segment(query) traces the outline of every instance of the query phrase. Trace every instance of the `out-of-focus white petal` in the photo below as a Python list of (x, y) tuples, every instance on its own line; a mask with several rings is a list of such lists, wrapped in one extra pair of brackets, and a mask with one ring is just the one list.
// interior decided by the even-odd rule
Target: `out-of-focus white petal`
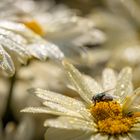
[(85, 134), (85, 132), (76, 130), (70, 130), (64, 129), (52, 128), (48, 128), (45, 134), (45, 140), (56, 140), (57, 137), (57, 140), (73, 140), (75, 138), (80, 137), (80, 136)]
[(14, 138), (14, 140), (26, 140), (24, 139), (28, 140), (31, 140), (33, 138), (34, 132), (34, 124), (32, 119), (30, 118), (24, 118), (17, 128)]
[(53, 110), (64, 113), (65, 114), (70, 114), (70, 116), (73, 116), (83, 118), (80, 114), (81, 113), (79, 113), (75, 111), (73, 111), (62, 105), (55, 103), (47, 101), (48, 102), (44, 102), (43, 104), (48, 107), (52, 109)]
[(117, 81), (115, 73), (112, 69), (108, 68), (107, 68), (105, 69), (104, 70), (102, 76), (103, 77), (102, 81), (103, 83), (103, 87), (105, 91), (108, 90), (115, 88), (116, 84), (116, 79)]
[(0, 35), (0, 40), (1, 44), (4, 48), (4, 49), (8, 51), (8, 53), (13, 54), (15, 54), (21, 63), (26, 64), (27, 61), (29, 57), (29, 55), (27, 51), (23, 45), (21, 44), (19, 44), (10, 38), (8, 37), (10, 36), (4, 35)]
[(15, 68), (12, 60), (8, 53), (3, 49), (1, 45), (0, 46), (0, 68), (8, 73), (8, 75), (12, 76), (15, 72)]
[(48, 58), (48, 53), (46, 49), (45, 48), (44, 44), (32, 43), (34, 44), (30, 44), (26, 47), (29, 52), (32, 56), (41, 60), (46, 60), (47, 56)]
[(49, 119), (45, 121), (44, 126), (48, 127), (52, 127), (66, 129), (71, 129), (80, 130), (89, 131), (96, 132), (97, 130), (94, 125), (94, 123), (89, 122), (78, 118), (68, 117), (60, 117), (56, 119)]
[(1, 21), (0, 26), (2, 28), (13, 31), (13, 32), (17, 33), (22, 36), (28, 41), (29, 45), (28, 47), (27, 45), (27, 48), (32, 55), (40, 59), (46, 59), (47, 55), (48, 56), (53, 59), (62, 60), (64, 58), (64, 54), (63, 53), (56, 45), (45, 40), (40, 37), (40, 36), (29, 29), (23, 24), (19, 23), (15, 23), (10, 21)]
[(29, 41), (31, 41), (31, 42), (37, 39), (38, 39), (39, 36), (32, 31), (24, 25), (24, 24), (11, 21), (1, 20), (0, 21), (0, 27), (6, 29), (10, 30), (19, 34)]
[(20, 44), (26, 44), (27, 42), (27, 40), (22, 36), (16, 33), (6, 29), (0, 28), (0, 34), (2, 35), (9, 36), (9, 38), (10, 38), (14, 41)]
[(48, 57), (53, 58), (51, 59), (62, 60), (64, 57), (64, 55), (60, 49), (55, 45), (49, 42), (40, 42), (40, 45), (39, 42), (37, 42), (32, 44), (31, 44), (27, 46), (27, 49), (30, 53), (31, 54), (39, 59), (44, 60)]
[(131, 112), (138, 111), (140, 110), (140, 88), (139, 88), (137, 89), (134, 91), (133, 91), (131, 96), (126, 97), (125, 101), (123, 105), (123, 108), (124, 112), (129, 112), (133, 111)]
[(88, 85), (79, 71), (71, 64), (65, 60), (63, 62), (64, 69), (65, 67), (67, 74), (68, 72), (68, 76), (72, 83), (75, 87), (77, 90), (77, 91), (84, 100), (89, 104), (90, 104), (92, 103), (91, 98), (94, 94), (88, 86)]
[(77, 37), (72, 41), (76, 46), (81, 46), (89, 44), (89, 45), (100, 44), (104, 43), (106, 41), (106, 37), (104, 33), (103, 35), (103, 31), (102, 33), (101, 31), (94, 28), (95, 29), (92, 29), (88, 31), (85, 33), (85, 32)]
[(119, 75), (118, 78), (117, 84), (116, 85), (116, 89), (114, 93), (114, 95), (119, 96), (120, 98), (120, 103), (123, 103), (126, 97), (130, 95), (130, 92), (131, 94), (133, 90), (132, 81), (132, 69), (129, 67), (127, 67), (123, 69), (122, 70)]
[(63, 55), (62, 51), (58, 48), (59, 47), (54, 44), (47, 41), (45, 45), (45, 48), (48, 53), (48, 56), (53, 59), (55, 59), (62, 60), (64, 57), (64, 53)]

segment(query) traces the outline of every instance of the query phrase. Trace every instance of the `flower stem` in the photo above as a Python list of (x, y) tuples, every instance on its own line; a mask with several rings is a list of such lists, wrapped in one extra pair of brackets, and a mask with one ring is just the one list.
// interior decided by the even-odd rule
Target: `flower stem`
[(11, 104), (12, 98), (13, 90), (16, 80), (16, 73), (14, 76), (10, 78), (10, 85), (8, 97), (7, 102), (5, 109), (5, 112), (2, 118), (3, 124), (3, 128), (5, 128), (5, 126), (6, 126), (8, 122), (13, 121), (17, 123), (17, 121), (14, 116), (12, 111)]

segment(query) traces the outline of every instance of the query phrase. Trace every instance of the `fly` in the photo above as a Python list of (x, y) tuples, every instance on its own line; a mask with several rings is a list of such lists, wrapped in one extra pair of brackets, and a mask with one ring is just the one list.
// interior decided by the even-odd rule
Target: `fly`
[(101, 93), (99, 93), (93, 96), (92, 99), (93, 103), (95, 103), (96, 105), (97, 102), (104, 101), (104, 102), (113, 101), (114, 97), (115, 96), (112, 96), (106, 92), (109, 92), (111, 90), (115, 90), (113, 89), (115, 88), (111, 89), (107, 91), (105, 91)]

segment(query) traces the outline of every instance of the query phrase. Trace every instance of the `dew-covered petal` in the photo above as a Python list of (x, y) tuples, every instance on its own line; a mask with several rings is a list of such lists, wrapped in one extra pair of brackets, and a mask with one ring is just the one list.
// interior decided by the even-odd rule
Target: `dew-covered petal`
[(73, 65), (68, 62), (69, 61), (64, 60), (63, 63), (63, 65), (65, 69), (68, 74), (68, 76), (72, 83), (75, 87), (77, 90), (77, 91), (84, 100), (89, 104), (90, 104), (92, 103), (91, 98), (93, 95), (93, 90), (92, 92), (89, 86), (88, 88), (88, 85), (81, 74)]
[(138, 111), (139, 111), (140, 103), (140, 88), (136, 89), (136, 90), (132, 92), (132, 95), (127, 97), (125, 100), (124, 104), (123, 105), (123, 111), (125, 112), (129, 112), (133, 111), (131, 112)]
[(108, 137), (108, 135), (103, 135), (99, 133), (95, 134), (93, 134), (90, 139), (91, 140), (108, 140), (109, 135)]
[(129, 67), (127, 67), (123, 69), (122, 70), (119, 75), (118, 78), (117, 84), (116, 85), (116, 89), (114, 93), (114, 95), (119, 96), (120, 98), (120, 103), (123, 103), (126, 97), (130, 95), (131, 94), (133, 90), (132, 81), (132, 69)]
[[(75, 139), (78, 140), (76, 138), (84, 135), (85, 132), (76, 130), (61, 129), (55, 128), (48, 128), (45, 134), (45, 140), (57, 140), (55, 139), (60, 140), (71, 140)], [(83, 140), (82, 138), (81, 140)]]
[(63, 106), (59, 104), (47, 101), (48, 102), (44, 102), (43, 104), (48, 107), (55, 111), (61, 112), (65, 114), (69, 114), (68, 115), (77, 117), (84, 118), (80, 115), (81, 114), (75, 111), (73, 111), (64, 106)]
[(89, 131), (96, 132), (97, 130), (95, 127), (94, 123), (83, 120), (79, 118), (69, 117), (60, 117), (56, 119), (49, 119), (45, 121), (44, 126), (47, 127), (52, 127), (65, 129), (69, 129), (80, 130)]
[(115, 73), (112, 69), (108, 68), (107, 68), (105, 69), (104, 70), (102, 76), (103, 80), (102, 78), (103, 86), (103, 88), (105, 91), (115, 88), (116, 84), (116, 79), (117, 81)]
[(44, 100), (50, 101), (66, 106), (70, 109), (73, 110), (77, 110), (77, 108), (85, 108), (85, 105), (80, 101), (70, 97), (57, 93), (51, 91), (45, 90), (38, 88), (34, 89), (32, 89), (28, 90), (32, 93), (35, 93), (37, 96), (38, 97)]
[(90, 93), (92, 93), (90, 99), (92, 99), (92, 97), (96, 94), (103, 92), (103, 90), (101, 86), (97, 83), (98, 82), (94, 80), (94, 79), (87, 75), (83, 75), (83, 78), (88, 87), (92, 92)]
[(21, 63), (25, 64), (27, 61), (29, 57), (29, 55), (27, 51), (23, 45), (16, 42), (10, 38), (8, 37), (10, 36), (4, 35), (0, 35), (0, 40), (1, 44), (4, 48), (6, 50), (11, 54), (13, 54), (18, 58)]
[(9, 76), (12, 76), (15, 72), (15, 68), (12, 60), (8, 53), (3, 49), (1, 45), (0, 46), (0, 68), (6, 72)]
[(37, 88), (38, 89), (30, 89), (31, 94), (32, 93), (36, 93), (37, 96), (42, 99), (48, 101), (59, 104), (70, 110), (80, 113), (83, 117), (89, 120), (90, 119), (92, 119), (92, 117), (89, 111), (86, 109), (84, 104), (80, 101), (70, 97), (57, 93), (41, 89)]
[(34, 113), (43, 113), (55, 115), (67, 115), (65, 116), (69, 115), (67, 116), (73, 116), (71, 114), (57, 111), (53, 110), (49, 108), (43, 107), (28, 107), (22, 110), (21, 111), (21, 112)]

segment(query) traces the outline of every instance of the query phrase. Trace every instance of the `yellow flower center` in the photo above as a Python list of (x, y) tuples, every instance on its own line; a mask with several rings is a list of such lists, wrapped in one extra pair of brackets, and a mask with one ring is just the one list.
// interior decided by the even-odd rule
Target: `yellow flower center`
[(99, 131), (106, 134), (114, 135), (126, 133), (128, 132), (135, 122), (135, 120), (136, 120), (134, 115), (129, 115), (131, 116), (122, 113), (122, 108), (120, 104), (114, 101), (109, 101), (107, 102), (97, 102), (96, 104), (92, 104), (90, 108), (90, 111), (95, 119), (96, 119)]
[(45, 33), (41, 26), (37, 21), (33, 20), (29, 21), (25, 21), (23, 22), (25, 26), (26, 26), (36, 33), (42, 36), (45, 34)]

